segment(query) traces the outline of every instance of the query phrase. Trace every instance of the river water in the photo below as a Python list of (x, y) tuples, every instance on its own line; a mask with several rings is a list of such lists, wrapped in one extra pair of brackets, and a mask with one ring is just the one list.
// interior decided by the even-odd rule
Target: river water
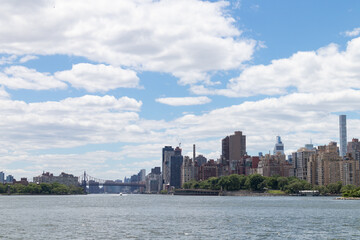
[(69, 196), (0, 196), (0, 238), (5, 239), (360, 239), (360, 201), (350, 200), (336, 200), (332, 197), (249, 197), (185, 196), (153, 195), (130, 195), (122, 196), (106, 194), (104, 195)]

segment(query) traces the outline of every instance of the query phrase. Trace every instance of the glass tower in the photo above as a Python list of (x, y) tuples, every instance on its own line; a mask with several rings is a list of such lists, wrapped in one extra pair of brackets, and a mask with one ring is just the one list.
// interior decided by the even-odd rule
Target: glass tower
[(340, 146), (340, 156), (343, 157), (346, 155), (347, 142), (347, 138), (346, 121), (346, 115), (340, 115), (339, 118), (339, 128)]

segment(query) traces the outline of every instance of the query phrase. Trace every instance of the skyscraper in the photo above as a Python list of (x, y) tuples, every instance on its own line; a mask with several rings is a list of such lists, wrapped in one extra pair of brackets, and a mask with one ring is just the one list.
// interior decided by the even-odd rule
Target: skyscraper
[(230, 156), (229, 143), (229, 136), (227, 136), (223, 139), (222, 140), (222, 159), (224, 160), (228, 160), (230, 159), (229, 154)]
[(276, 155), (277, 153), (284, 154), (284, 145), (281, 140), (281, 138), (282, 137), (278, 136), (276, 138), (276, 143), (275, 145), (273, 154)]
[(183, 157), (181, 154), (182, 150), (180, 149), (182, 148), (176, 147), (173, 153), (175, 153), (171, 156), (170, 161), (170, 186), (172, 186), (176, 188), (180, 188), (181, 186), (181, 166), (183, 162)]
[[(241, 131), (235, 131), (234, 135), (230, 135), (227, 139), (227, 137), (223, 139), (222, 144), (223, 150), (222, 148), (222, 153), (226, 160), (241, 160), (246, 154), (246, 137), (244, 134), (243, 136)], [(228, 158), (228, 159), (225, 158), (229, 157)]]
[(164, 190), (165, 188), (165, 186), (170, 184), (170, 178), (171, 156), (175, 155), (174, 154), (174, 148), (173, 150), (172, 146), (165, 146), (162, 150), (162, 175)]
[(4, 184), (5, 182), (5, 173), (1, 171), (0, 174), (0, 184)]
[(340, 156), (343, 157), (346, 155), (347, 145), (347, 138), (346, 121), (346, 115), (340, 115), (339, 118), (339, 129), (340, 147)]

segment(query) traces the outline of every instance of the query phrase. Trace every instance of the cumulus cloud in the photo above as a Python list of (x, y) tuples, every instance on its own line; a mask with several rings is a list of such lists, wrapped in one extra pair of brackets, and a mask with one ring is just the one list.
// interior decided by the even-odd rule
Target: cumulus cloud
[(1, 56), (0, 61), (0, 65), (8, 64), (12, 64), (17, 58), (17, 56), (15, 55), (11, 55), (9, 56)]
[(25, 89), (38, 90), (59, 89), (63, 89), (68, 86), (63, 82), (58, 80), (52, 76), (48, 73), (42, 73), (38, 72), (34, 69), (30, 69), (22, 66), (12, 66), (4, 69), (3, 73), (0, 72), (0, 84), (7, 87), (11, 89)]
[(10, 97), (9, 93), (7, 92), (6, 91), (2, 85), (0, 88), (0, 100), (3, 99), (9, 99)]
[(66, 71), (62, 71), (55, 73), (55, 77), (63, 81), (69, 82), (73, 87), (78, 88), (83, 88), (90, 92), (105, 92), (113, 89), (122, 88), (134, 88), (139, 87), (139, 79), (134, 71), (130, 70), (123, 69), (119, 67), (108, 66), (103, 64), (99, 64), (97, 65), (85, 63), (81, 63), (73, 65), (71, 70)]
[[(122, 140), (136, 138), (137, 134), (130, 130), (126, 129), (126, 126), (139, 122), (139, 117), (137, 113), (140, 109), (142, 102), (128, 97), (116, 98), (112, 96), (96, 96), (86, 95), (86, 96), (75, 98), (68, 98), (58, 102), (53, 101), (34, 103), (26, 103), (22, 101), (15, 101), (7, 99), (0, 99), (0, 112), (4, 117), (0, 126), (3, 136), (0, 140), (5, 147), (10, 150), (19, 149), (40, 149), (57, 147), (72, 147), (92, 143), (103, 143)], [(131, 135), (134, 137), (127, 137)]]
[(180, 84), (190, 84), (207, 80), (207, 71), (227, 70), (239, 67), (246, 61), (250, 60), (254, 51), (256, 44), (255, 40), (243, 38), (240, 30), (234, 26), (235, 20), (226, 12), (229, 3), (224, 1), (214, 2), (194, 0), (176, 1), (126, 0), (121, 2), (106, 0), (100, 2), (95, 0), (79, 0), (75, 3), (68, 1), (56, 1), (53, 5), (44, 0), (35, 2), (29, 1), (25, 4), (17, 1), (6, 1), (1, 4), (0, 28), (0, 53), (21, 55), (28, 54), (44, 55), (61, 54), (81, 56), (85, 57), (96, 62), (102, 62), (116, 66), (124, 66), (142, 70), (165, 72), (180, 78)]
[(29, 62), (27, 61), (38, 59), (38, 57), (33, 55), (27, 55), (25, 56), (21, 58), (20, 58), (19, 62), (22, 63)]
[(30, 69), (23, 66), (12, 66), (4, 69), (2, 73), (0, 71), (0, 84), (1, 84), (11, 89), (27, 89), (34, 90), (63, 89), (67, 88), (66, 82), (70, 83), (75, 88), (79, 88), (87, 90), (89, 92), (107, 92), (107, 91), (119, 88), (140, 88), (139, 83), (139, 79), (134, 71), (106, 65), (102, 64), (94, 65), (96, 64), (83, 63), (73, 65), (71, 70), (60, 71), (53, 74), (39, 72), (34, 69)]
[(346, 31), (345, 34), (346, 36), (351, 37), (355, 37), (359, 35), (360, 33), (360, 28), (355, 28), (351, 31)]
[(180, 106), (199, 105), (200, 105), (212, 102), (211, 101), (211, 99), (205, 96), (200, 96), (202, 97), (178, 97), (160, 98), (156, 99), (156, 101), (160, 103), (165, 104), (172, 106)]
[(274, 60), (268, 65), (257, 65), (248, 67), (237, 77), (230, 80), (226, 89), (214, 89), (208, 88), (203, 85), (194, 85), (191, 89), (192, 92), (200, 95), (211, 94), (222, 95), (230, 97), (244, 97), (258, 95), (282, 95), (293, 91), (302, 93), (323, 92), (329, 92), (353, 88), (360, 89), (360, 68), (358, 67), (360, 63), (360, 38), (355, 38), (348, 42), (347, 47), (345, 51), (340, 51), (337, 45), (331, 44), (316, 51), (298, 52), (293, 55), (289, 58)]

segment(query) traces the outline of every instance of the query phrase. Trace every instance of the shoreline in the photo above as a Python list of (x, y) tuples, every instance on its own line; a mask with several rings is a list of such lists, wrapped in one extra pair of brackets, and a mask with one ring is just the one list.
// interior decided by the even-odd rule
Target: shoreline
[(336, 197), (338, 198), (334, 198), (337, 200), (360, 200), (360, 197)]

